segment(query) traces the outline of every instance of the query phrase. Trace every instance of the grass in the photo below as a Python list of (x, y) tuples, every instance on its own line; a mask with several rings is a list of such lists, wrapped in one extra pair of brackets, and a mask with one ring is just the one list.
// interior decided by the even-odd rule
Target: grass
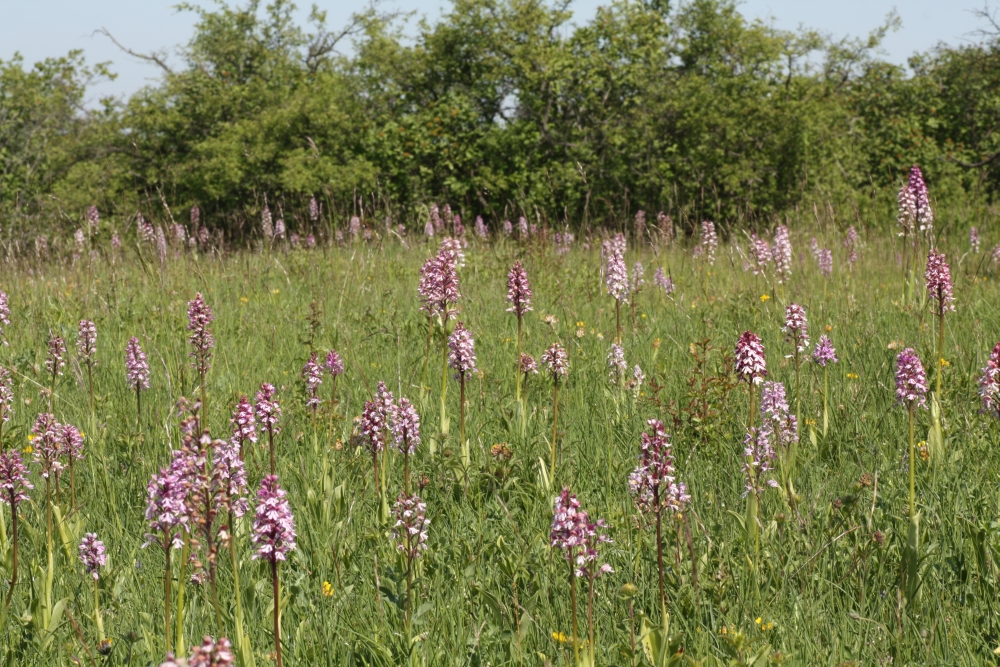
[[(871, 236), (850, 271), (837, 237), (822, 238), (835, 252), (836, 274), (824, 281), (808, 254), (808, 238), (794, 233), (793, 279), (785, 286), (745, 272), (733, 245), (722, 245), (713, 267), (701, 266), (686, 249), (628, 248), (628, 266), (641, 257), (649, 283), (622, 317), (626, 359), (643, 368), (648, 378), (639, 395), (609, 385), (605, 359), (615, 333), (615, 303), (604, 293), (598, 242), (557, 256), (545, 243), (469, 245), (458, 315), (475, 336), (480, 373), (468, 380), (466, 427), (472, 462), (467, 488), (457, 436), (459, 384), (449, 379), (450, 437), (439, 436), (440, 340), (434, 339), (427, 391), (419, 388), (428, 327), (416, 294), (418, 267), (437, 248), (417, 242), (292, 251), (172, 256), (162, 265), (134, 248), (100, 261), (11, 261), (0, 285), (10, 296), (12, 319), (0, 359), (15, 371), (15, 414), (3, 431), (3, 448), (28, 448), (28, 429), (44, 406), (46, 340), (51, 330), (67, 339), (71, 358), (56, 387), (54, 414), (86, 432), (86, 458), (77, 468), (78, 511), (68, 513), (57, 533), (53, 601), (65, 600), (49, 627), (39, 627), (45, 566), (45, 516), (41, 482), (21, 510), (21, 574), (0, 637), (0, 651), (11, 665), (90, 663), (156, 665), (163, 660), (163, 551), (144, 548), (145, 484), (180, 442), (175, 402), (197, 391), (186, 342), (186, 303), (199, 291), (214, 311), (215, 359), (208, 377), (207, 423), (216, 437), (226, 437), (235, 401), (271, 381), (285, 412), (277, 442), (278, 473), (297, 520), (298, 548), (282, 569), (283, 658), (286, 665), (531, 665), (572, 663), (574, 657), (567, 563), (547, 545), (553, 497), (567, 485), (593, 517), (607, 519), (614, 542), (601, 550), (616, 572), (598, 579), (594, 604), (596, 664), (648, 664), (637, 635), (644, 615), (653, 628), (661, 624), (653, 531), (634, 508), (627, 485), (647, 418), (662, 418), (673, 438), (678, 474), (694, 498), (689, 511), (664, 525), (669, 631), (683, 646), (686, 659), (733, 664), (994, 664), (997, 645), (997, 425), (978, 412), (977, 377), (1000, 331), (997, 285), (983, 258), (943, 240), (956, 280), (957, 312), (946, 317), (943, 409), (946, 446), (942, 460), (917, 460), (917, 505), (921, 514), (919, 594), (910, 602), (899, 595), (900, 565), (908, 529), (907, 411), (894, 403), (894, 355), (914, 346), (932, 375), (937, 326), (929, 304), (907, 303), (892, 241)], [(802, 431), (794, 508), (775, 489), (761, 496), (759, 549), (745, 538), (742, 446), (749, 396), (728, 372), (734, 342), (748, 328), (763, 337), (771, 379), (782, 381), (794, 397), (794, 371), (782, 331), (784, 305), (793, 300), (807, 309), (813, 342), (827, 332), (841, 360), (829, 369), (830, 432), (822, 438), (822, 369), (806, 363), (802, 379)], [(354, 420), (380, 380), (418, 405), (424, 439), (410, 466), (431, 518), (429, 549), (415, 564), (411, 640), (404, 631), (406, 562), (396, 551)], [(524, 322), (524, 350), (536, 356), (558, 339), (566, 346), (572, 367), (559, 389), (560, 459), (554, 480), (548, 479), (552, 386), (542, 374), (526, 383), (527, 421), (522, 432), (515, 401), (516, 317), (505, 311), (506, 273), (516, 258), (524, 262), (536, 299)], [(247, 520), (236, 528), (243, 612), (257, 664), (267, 664), (272, 650), (270, 567), (252, 559)], [(307, 413), (300, 371), (311, 350), (339, 349), (348, 371), (337, 382), (337, 412)], [(109, 548), (98, 589), (105, 631), (113, 640), (110, 657), (98, 655), (92, 586), (75, 554), (84, 532), (96, 532)], [(124, 384), (124, 346), (137, 335), (150, 360), (152, 380), (137, 429), (134, 393)], [(186, 586), (185, 643), (218, 633), (208, 587)], [(98, 334), (95, 413), (89, 412), (85, 370), (75, 360), (76, 325), (82, 317), (96, 321)], [(228, 555), (218, 563), (225, 635), (235, 626), (233, 578)], [(390, 454), (386, 473), (389, 501), (402, 489), (402, 457)], [(255, 490), (267, 467), (266, 443), (248, 458), (250, 485)], [(679, 287), (670, 299), (650, 281), (655, 265), (668, 269)], [(6, 507), (3, 576), (10, 578), (10, 512)], [(919, 410), (918, 440), (926, 439), (930, 413)], [(490, 455), (496, 442), (509, 445), (511, 459)]]

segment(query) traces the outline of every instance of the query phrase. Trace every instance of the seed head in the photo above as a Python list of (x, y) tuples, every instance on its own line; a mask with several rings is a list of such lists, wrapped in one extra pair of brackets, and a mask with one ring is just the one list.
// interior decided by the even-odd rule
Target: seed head
[(295, 540), (296, 536), (294, 519), (284, 490), (280, 488), (277, 475), (268, 475), (262, 479), (258, 495), (253, 528), (252, 543), (257, 547), (252, 559), (261, 559), (273, 562), (286, 560), (288, 553), (296, 548)]
[(906, 348), (897, 356), (896, 385), (896, 393), (898, 402), (908, 408), (914, 405), (926, 407), (926, 393), (928, 389), (925, 371), (919, 358), (912, 348)]
[(510, 271), (508, 277), (508, 287), (507, 300), (511, 305), (506, 312), (511, 312), (520, 318), (527, 312), (533, 310), (531, 306), (532, 293), (528, 280), (527, 274), (520, 261), (516, 261)]
[(107, 558), (104, 544), (97, 537), (96, 533), (87, 533), (81, 542), (79, 549), (79, 556), (86, 573), (90, 574), (96, 582), (99, 578), (99, 571), (106, 563)]
[(754, 332), (746, 331), (740, 336), (735, 349), (735, 365), (734, 369), (739, 380), (758, 385), (762, 383), (767, 374), (765, 352), (761, 339)]
[(140, 346), (139, 340), (133, 336), (126, 345), (125, 358), (127, 381), (130, 387), (136, 390), (149, 389), (150, 370), (147, 362), (147, 358)]

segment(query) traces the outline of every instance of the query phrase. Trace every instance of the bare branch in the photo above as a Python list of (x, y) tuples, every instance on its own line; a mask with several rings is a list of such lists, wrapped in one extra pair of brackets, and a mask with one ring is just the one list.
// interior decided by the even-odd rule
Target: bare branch
[(138, 53), (124, 46), (103, 26), (99, 31), (94, 31), (104, 35), (110, 39), (119, 49), (132, 56), (146, 61), (154, 63), (170, 74), (174, 73), (172, 69), (166, 64), (161, 55), (155, 53), (146, 54)]

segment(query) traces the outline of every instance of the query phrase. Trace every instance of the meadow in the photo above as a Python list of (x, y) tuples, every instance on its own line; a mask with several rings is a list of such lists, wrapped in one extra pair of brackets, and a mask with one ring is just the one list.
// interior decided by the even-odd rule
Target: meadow
[[(457, 246), (419, 230), (388, 230), (378, 224), (321, 235), (314, 248), (278, 236), (253, 248), (227, 250), (207, 238), (194, 245), (129, 237), (112, 245), (108, 227), (95, 226), (73, 250), (8, 259), (0, 284), (10, 307), (0, 357), (12, 395), (0, 437), (7, 459), (20, 452), (32, 487), (17, 507), (18, 581), (4, 599), (0, 645), (3, 665), (161, 665), (169, 649), (196, 664), (231, 664), (219, 648), (211, 659), (190, 647), (228, 636), (236, 665), (268, 665), (276, 661), (274, 591), (279, 590), (281, 660), (288, 665), (770, 665), (995, 664), (999, 642), (997, 609), (997, 413), (983, 412), (978, 383), (1000, 332), (991, 238), (972, 249), (966, 233), (898, 237), (895, 220), (872, 225), (846, 246), (847, 228), (811, 219), (791, 225), (785, 266), (754, 263), (754, 238), (734, 229), (715, 247), (702, 230), (675, 239), (653, 223), (564, 235), (547, 229), (468, 231)], [(275, 472), (295, 522), (295, 545), (275, 567), (259, 553), (258, 489), (269, 472), (269, 436), (258, 405), (255, 442), (242, 442), (247, 488), (232, 490), (249, 504), (243, 517), (227, 515), (238, 499), (216, 508), (188, 508), (203, 476), (205, 499), (222, 496), (216, 466), (233, 433), (232, 417), (242, 396), (254, 404), (263, 383), (271, 383), (281, 412), (272, 429)], [(784, 384), (798, 440), (748, 457), (744, 436), (770, 418), (759, 409), (767, 385), (744, 381), (733, 349), (745, 330), (761, 337), (769, 381)], [(461, 322), (474, 340), (475, 361), (458, 359), (462, 380), (446, 364), (441, 316), (427, 317), (418, 290), (425, 261), (443, 255), (458, 284), (447, 335)], [(193, 479), (167, 535), (178, 535), (165, 587), (166, 550), (155, 539), (148, 545), (147, 484), (182, 454), (194, 455)], [(945, 313), (939, 401), (937, 397), (938, 317), (922, 276), (930, 243), (946, 254), (954, 284), (954, 312)], [(668, 455), (651, 419), (660, 419), (671, 444), (669, 500), (629, 492), (643, 443)], [(929, 387), (928, 410), (896, 400), (897, 356), (907, 347), (922, 359)], [(539, 369), (517, 377), (518, 317), (508, 310), (508, 272), (521, 261), (532, 293), (520, 341)], [(39, 474), (70, 457), (37, 422), (46, 411), (82, 432), (82, 457), (48, 482)], [(403, 411), (377, 410), (388, 401), (379, 384), (419, 415), (419, 443), (406, 459), (391, 442)], [(786, 307), (804, 307), (810, 342), (797, 356), (786, 327)], [(406, 485), (419, 499), (417, 533), (398, 530), (396, 505)], [(4, 505), (0, 576), (11, 581), (15, 546), (10, 505)], [(126, 348), (134, 336), (147, 358), (148, 390), (126, 364)], [(555, 382), (541, 355), (557, 342), (565, 349), (569, 371)], [(77, 347), (80, 319), (95, 322), (96, 366)], [(627, 267), (621, 301), (609, 294), (609, 258)], [(838, 361), (822, 366), (810, 359), (822, 334), (835, 346)], [(189, 322), (189, 304), (199, 293), (215, 318)], [(344, 370), (335, 377), (321, 368), (330, 349), (339, 352)], [(555, 504), (566, 524), (553, 528), (554, 503), (564, 488), (577, 497), (583, 518), (565, 495)], [(90, 532), (104, 544), (103, 559), (79, 548)], [(188, 338), (207, 326), (215, 343), (193, 348)], [(64, 366), (52, 362), (54, 335), (65, 341)], [(608, 363), (619, 334), (625, 370)], [(302, 372), (314, 353), (319, 369), (308, 386)], [(637, 286), (635, 262), (644, 264), (645, 285)], [(222, 442), (198, 441), (203, 428)]]

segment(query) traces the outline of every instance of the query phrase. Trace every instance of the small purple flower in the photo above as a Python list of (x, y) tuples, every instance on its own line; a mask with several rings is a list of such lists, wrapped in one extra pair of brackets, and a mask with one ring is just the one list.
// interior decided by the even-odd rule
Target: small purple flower
[(808, 323), (805, 310), (800, 304), (790, 303), (785, 310), (785, 324), (782, 330), (786, 335), (786, 342), (791, 342), (798, 352), (805, 352), (809, 344), (808, 329)]
[(969, 236), (969, 242), (973, 253), (978, 254), (980, 247), (981, 242), (979, 232), (977, 227), (970, 227)]
[(673, 293), (675, 289), (675, 285), (671, 277), (664, 274), (662, 267), (658, 267), (654, 275), (654, 283), (663, 290), (664, 293), (668, 295)]
[(702, 253), (709, 265), (714, 265), (716, 251), (718, 244), (718, 239), (715, 227), (714, 222), (706, 220), (701, 223), (701, 230), (699, 247), (702, 248)]
[(83, 320), (79, 321), (77, 348), (78, 352), (81, 361), (92, 366), (97, 366), (96, 351), (97, 334), (94, 322), (89, 320)]
[(261, 215), (261, 226), (264, 238), (268, 241), (272, 239), (274, 231), (273, 229), (272, 214), (266, 200)]
[(284, 490), (280, 488), (277, 475), (268, 475), (262, 479), (258, 495), (253, 528), (252, 543), (257, 547), (252, 559), (262, 559), (273, 563), (286, 560), (288, 553), (296, 548), (295, 540), (296, 536), (294, 519)]
[(475, 220), (475, 224), (474, 226), (476, 235), (482, 240), (486, 241), (489, 237), (489, 233), (487, 227), (484, 222), (481, 216), (477, 216)]
[(12, 507), (13, 511), (17, 511), (17, 505), (30, 498), (27, 491), (34, 488), (27, 478), (28, 470), (19, 452), (13, 449), (6, 452), (0, 453), (0, 501)]
[(306, 408), (316, 408), (322, 403), (317, 394), (323, 378), (323, 371), (317, 360), (317, 353), (313, 352), (301, 371), (304, 382), (307, 396)]
[(762, 391), (760, 409), (761, 423), (760, 432), (772, 444), (781, 447), (788, 448), (791, 444), (799, 442), (797, 417), (790, 413), (789, 405), (786, 398), (784, 385), (779, 382), (765, 382)]
[(768, 435), (763, 429), (751, 428), (744, 438), (744, 452), (746, 459), (744, 463), (744, 470), (746, 481), (744, 496), (750, 493), (758, 495), (765, 489), (765, 485), (774, 488), (778, 488), (778, 482), (769, 476), (776, 456)]
[(757, 385), (762, 383), (767, 374), (765, 352), (761, 339), (754, 332), (746, 331), (740, 336), (735, 349), (735, 371), (738, 379)]
[(267, 429), (276, 435), (280, 430), (279, 423), (281, 416), (281, 410), (279, 402), (275, 396), (275, 390), (274, 386), (268, 383), (263, 383), (255, 398), (255, 415), (262, 428)]
[(526, 239), (529, 235), (529, 226), (527, 221), (525, 217), (521, 216), (518, 221), (518, 232), (520, 240)]
[(627, 362), (626, 362), (623, 348), (619, 344), (612, 343), (607, 358), (607, 363), (609, 370), (609, 378), (611, 383), (617, 385), (627, 371)]
[(310, 221), (315, 222), (319, 219), (320, 213), (320, 208), (318, 202), (314, 196), (309, 199), (308, 209), (309, 217)]
[(607, 252), (606, 271), (606, 285), (608, 294), (621, 303), (626, 303), (629, 295), (629, 279), (624, 260), (624, 251), (622, 247), (625, 239), (620, 234), (610, 241), (605, 242), (605, 248)]
[(193, 348), (189, 356), (193, 359), (192, 366), (203, 378), (211, 367), (212, 350), (216, 344), (209, 326), (214, 319), (213, 313), (202, 297), (201, 293), (197, 293), (195, 299), (188, 303), (188, 317), (189, 321), (187, 329), (191, 332), (189, 342)]
[(857, 252), (859, 244), (859, 235), (854, 226), (852, 224), (848, 230), (844, 242), (844, 246), (848, 251), (848, 263), (852, 266), (857, 262)]
[(831, 249), (820, 249), (819, 254), (817, 258), (819, 270), (821, 274), (824, 278), (828, 278), (832, 277), (833, 271), (833, 257)]
[(99, 571), (106, 563), (107, 558), (104, 544), (97, 537), (96, 533), (87, 533), (81, 542), (79, 549), (79, 556), (86, 573), (91, 575), (96, 582), (99, 578)]
[(0, 365), (0, 424), (9, 421), (13, 411), (11, 406), (14, 398), (12, 385), (10, 371)]
[(662, 211), (657, 212), (657, 226), (662, 240), (669, 245), (674, 240), (674, 228), (671, 216), (667, 215)]
[(557, 381), (560, 377), (564, 377), (568, 374), (569, 366), (568, 356), (562, 345), (558, 343), (553, 343), (541, 356), (540, 360), (546, 367), (554, 380)]
[(98, 230), (100, 217), (98, 208), (94, 205), (91, 205), (87, 210), (86, 218), (92, 234)]
[(925, 273), (926, 288), (929, 296), (938, 302), (938, 312), (942, 313), (950, 311), (955, 311), (952, 280), (949, 267), (944, 254), (932, 249), (928, 255)]
[(82, 433), (73, 425), (62, 425), (60, 432), (61, 448), (60, 455), (68, 459), (79, 460), (83, 460), (83, 448), (84, 438)]
[(785, 283), (791, 276), (792, 248), (789, 236), (789, 231), (786, 225), (778, 225), (775, 231), (773, 251), (772, 252), (776, 275), (779, 283)]
[(896, 393), (898, 402), (909, 408), (915, 405), (926, 407), (926, 393), (928, 389), (926, 375), (920, 359), (912, 348), (906, 348), (897, 356), (896, 385)]
[(5, 337), (3, 326), (10, 326), (10, 312), (7, 294), (0, 290), (0, 336), (3, 340), (4, 345), (8, 344)]
[(221, 505), (230, 509), (235, 517), (241, 517), (248, 511), (248, 503), (245, 497), (247, 490), (247, 478), (244, 464), (240, 456), (240, 448), (236, 443), (230, 442), (217, 441), (213, 448), (214, 464), (218, 472), (220, 491), (222, 501)]
[(766, 240), (754, 234), (751, 237), (751, 251), (754, 262), (752, 269), (755, 276), (764, 273), (773, 256), (771, 248)]
[(456, 371), (456, 378), (462, 378), (469, 373), (476, 370), (476, 358), (473, 338), (470, 332), (465, 328), (463, 323), (459, 321), (454, 331), (449, 337), (448, 342), (449, 353), (448, 358), (449, 365)]
[(628, 477), (629, 489), (638, 509), (643, 512), (656, 512), (666, 509), (681, 511), (690, 500), (685, 485), (676, 483), (674, 461), (672, 454), (670, 436), (666, 433), (662, 421), (651, 419), (646, 422), (652, 433), (644, 432), (641, 437), (639, 464)]
[(912, 165), (909, 175), (908, 187), (911, 194), (913, 207), (913, 219), (919, 226), (919, 232), (930, 232), (933, 227), (933, 212), (930, 206), (927, 187), (921, 171), (917, 165)]
[(537, 363), (534, 357), (526, 353), (522, 353), (519, 360), (519, 369), (522, 374), (538, 374), (538, 368)]
[(397, 550), (411, 559), (420, 556), (421, 551), (425, 551), (427, 547), (428, 532), (430, 521), (426, 516), (426, 503), (417, 495), (409, 495), (401, 494), (394, 503), (393, 510), (395, 521), (392, 531), (393, 538), (397, 543)]
[(986, 366), (982, 370), (982, 374), (979, 381), (979, 392), (983, 406), (981, 412), (989, 413), (995, 417), (1000, 418), (1000, 342), (998, 342), (992, 350)]
[(160, 472), (152, 476), (147, 486), (147, 503), (145, 515), (149, 528), (143, 548), (153, 543), (165, 548), (181, 548), (181, 541), (176, 529), (187, 521), (187, 513), (185, 502), (188, 486), (183, 475), (178, 474), (176, 466), (160, 468)]
[(510, 237), (513, 233), (513, 225), (509, 219), (505, 219), (502, 224), (503, 232), (505, 236)]
[(41, 413), (37, 417), (35, 422), (31, 429), (32, 441), (35, 463), (41, 467), (40, 475), (47, 480), (53, 474), (58, 475), (64, 466), (59, 459), (62, 452), (62, 445), (61, 438), (62, 426), (51, 413)]
[(284, 220), (280, 217), (275, 223), (274, 236), (276, 239), (283, 238), (286, 232), (286, 228)]
[(819, 340), (816, 346), (813, 354), (813, 358), (816, 363), (824, 367), (830, 362), (835, 363), (839, 361), (836, 356), (836, 352), (832, 343), (826, 335), (822, 335)]
[(345, 368), (341, 357), (336, 350), (330, 350), (327, 354), (325, 359), (324, 366), (325, 370), (330, 373), (331, 376), (335, 378), (344, 373)]
[(48, 343), (48, 355), (45, 362), (45, 366), (46, 370), (49, 375), (62, 375), (62, 369), (65, 365), (66, 346), (62, 338), (51, 333)]
[(252, 443), (256, 443), (258, 438), (257, 434), (256, 421), (253, 407), (248, 400), (246, 396), (241, 396), (239, 401), (231, 416), (232, 434), (231, 441), (242, 449), (243, 444), (248, 441)]
[(511, 312), (520, 318), (527, 312), (533, 310), (531, 306), (532, 293), (528, 279), (527, 274), (520, 261), (516, 261), (510, 271), (508, 277), (508, 287), (507, 300), (511, 305), (506, 312)]
[(210, 636), (205, 636), (202, 645), (191, 647), (189, 658), (176, 658), (172, 652), (168, 652), (166, 661), (161, 663), (159, 667), (231, 667), (235, 664), (230, 641), (226, 638), (221, 638), (216, 644)]
[(200, 210), (199, 206), (195, 205), (190, 209), (190, 214), (189, 216), (191, 225), (193, 230), (197, 230), (199, 226), (200, 222)]
[(407, 398), (401, 397), (396, 406), (391, 422), (394, 447), (401, 453), (414, 454), (421, 441), (420, 434), (420, 422), (418, 413)]
[(143, 389), (149, 389), (150, 370), (148, 365), (146, 356), (140, 346), (139, 340), (134, 336), (127, 342), (125, 357), (127, 381), (130, 387), (136, 390)]
[(645, 284), (644, 268), (641, 262), (636, 262), (633, 269), (631, 286), (630, 287), (631, 293), (635, 294), (641, 291)]
[(564, 488), (560, 495), (555, 498), (553, 519), (550, 530), (550, 545), (565, 552), (566, 559), (573, 564), (573, 573), (575, 577), (595, 577), (614, 571), (608, 563), (597, 567), (588, 564), (597, 562), (599, 544), (612, 542), (603, 531), (607, 526), (603, 520), (591, 522), (588, 513), (580, 509), (580, 504), (575, 495), (571, 494), (568, 488)]

